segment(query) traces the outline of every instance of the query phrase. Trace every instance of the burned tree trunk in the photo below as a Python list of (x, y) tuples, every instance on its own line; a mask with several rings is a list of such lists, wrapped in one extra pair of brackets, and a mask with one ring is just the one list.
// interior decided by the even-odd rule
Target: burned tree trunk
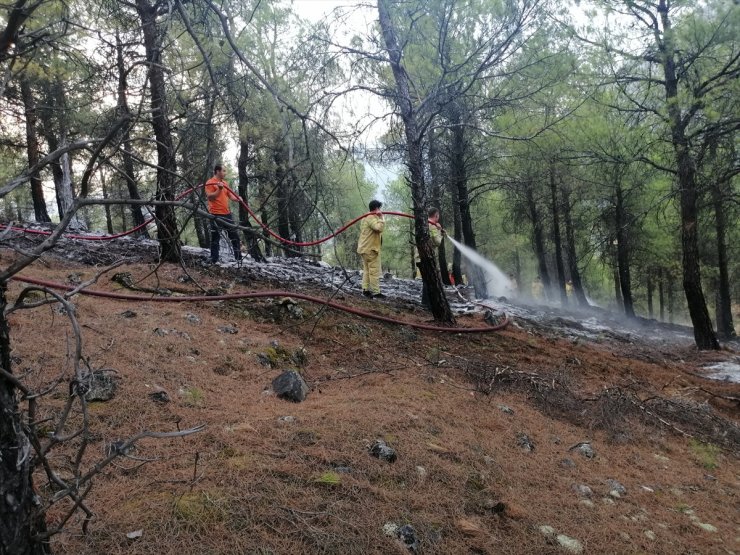
[(401, 61), (402, 54), (391, 19), (386, 0), (378, 0), (379, 23), (396, 85), (395, 98), (404, 125), (410, 186), (414, 212), (416, 245), (420, 256), (420, 271), (429, 293), (432, 314), (437, 321), (448, 323), (455, 321), (444, 291), (434, 252), (433, 244), (430, 237), (426, 212), (426, 193), (424, 187), (422, 153), (421, 145), (423, 134), (419, 128), (409, 85), (409, 78)]
[[(240, 202), (239, 209), (239, 217), (240, 225), (248, 228), (253, 231), (244, 231), (244, 235), (248, 252), (253, 259), (258, 262), (264, 262), (265, 258), (262, 253), (257, 240), (257, 230), (252, 226), (247, 209)], [(240, 148), (238, 160), (238, 192), (241, 198), (248, 203), (249, 195), (249, 188), (248, 167), (249, 145), (248, 141), (242, 138), (240, 141)]]
[(526, 185), (526, 195), (528, 215), (532, 225), (532, 240), (538, 264), (539, 275), (542, 281), (544, 291), (546, 296), (550, 296), (551, 287), (551, 283), (547, 266), (546, 255), (544, 243), (544, 233), (542, 223), (534, 196), (532, 184), (529, 181)]
[(730, 284), (728, 268), (728, 260), (726, 239), (727, 229), (722, 189), (720, 183), (714, 183), (711, 188), (713, 204), (715, 215), (716, 244), (718, 263), (717, 295), (716, 300), (716, 320), (718, 336), (724, 339), (730, 339), (736, 336), (733, 321), (731, 306)]
[[(156, 23), (158, 4), (151, 5), (148, 0), (136, 0), (136, 6), (142, 25), (147, 62), (149, 69), (150, 102), (152, 113), (152, 125), (155, 136), (158, 162), (157, 169), (157, 185), (155, 198), (159, 201), (173, 201), (175, 197), (175, 178), (177, 170), (176, 161), (168, 110), (162, 55), (163, 32)], [(178, 233), (176, 215), (172, 206), (156, 206), (155, 211), (162, 261), (177, 262), (181, 259), (181, 246)]]
[[(696, 170), (694, 160), (686, 133), (687, 121), (680, 107), (675, 44), (671, 41), (661, 42), (661, 60), (664, 72), (664, 88), (671, 134), (671, 141), (677, 161), (677, 178), (679, 190), (681, 227), (683, 286), (694, 331), (695, 343), (699, 349), (719, 349), (719, 343), (714, 332), (702, 288), (699, 258), (699, 243)], [(672, 23), (669, 16), (669, 3), (664, 0), (659, 0), (657, 8), (665, 35), (672, 34)]]
[(566, 229), (566, 247), (570, 276), (573, 287), (573, 291), (578, 303), (582, 307), (588, 307), (589, 304), (584, 291), (579, 268), (575, 240), (575, 233), (572, 218), (569, 187), (566, 185), (561, 189), (563, 201), (562, 204), (563, 216)]
[(622, 304), (625, 314), (629, 317), (635, 317), (631, 287), (630, 260), (630, 251), (627, 214), (624, 202), (623, 190), (621, 186), (618, 182), (616, 185), (615, 220), (615, 230), (617, 242), (616, 247), (617, 265), (618, 275), (621, 293)]
[(565, 274), (564, 268), (560, 227), (560, 214), (557, 190), (557, 185), (554, 164), (551, 162), (549, 166), (549, 174), (553, 231), (552, 236), (555, 249), (555, 259), (558, 276), (558, 287), (561, 305), (568, 305)]
[[(21, 95), (24, 106), (25, 114), (26, 148), (29, 168), (34, 167), (40, 159), (37, 129), (37, 120), (36, 103), (31, 86), (26, 78), (21, 78), (20, 83)], [(46, 206), (41, 180), (37, 172), (30, 177), (32, 199), (34, 208), (34, 214), (37, 222), (51, 222)]]
[[(129, 126), (125, 126), (123, 131), (122, 142), (123, 149), (122, 153), (124, 174), (124, 178), (130, 199), (141, 200), (135, 175), (133, 156)], [(124, 61), (123, 46), (117, 33), (116, 38), (116, 46), (118, 77), (118, 88), (117, 109), (119, 117), (130, 115), (127, 96), (128, 92), (127, 73)], [(143, 225), (145, 221), (141, 205), (131, 205), (130, 210), (135, 228)], [(141, 237), (150, 238), (146, 228), (142, 227), (137, 233)]]
[[(457, 192), (456, 196), (460, 214), (463, 243), (472, 249), (477, 251), (476, 239), (473, 227), (471, 214), (467, 172), (465, 160), (466, 144), (461, 109), (453, 102), (448, 109), (450, 124), (452, 128), (452, 138), (450, 170), (451, 174), (450, 179)], [(470, 264), (469, 278), (478, 298), (487, 298), (487, 287), (485, 275), (482, 268), (476, 265)]]

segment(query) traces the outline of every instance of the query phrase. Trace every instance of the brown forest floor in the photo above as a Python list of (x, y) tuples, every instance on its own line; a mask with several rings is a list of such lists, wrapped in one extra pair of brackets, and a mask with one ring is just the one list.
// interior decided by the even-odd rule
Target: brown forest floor
[[(740, 553), (740, 478), (737, 403), (725, 398), (739, 396), (740, 386), (709, 381), (699, 376), (699, 366), (728, 354), (700, 353), (687, 344), (657, 348), (641, 343), (575, 341), (512, 325), (503, 332), (472, 336), (410, 330), (331, 310), (314, 317), (320, 307), (301, 301), (302, 320), (279, 299), (200, 303), (131, 303), (79, 295), (75, 301), (84, 339), (83, 351), (91, 369), (113, 368), (120, 384), (115, 399), (91, 404), (92, 432), (88, 466), (104, 456), (105, 446), (143, 430), (170, 431), (206, 423), (205, 431), (183, 438), (141, 441), (132, 456), (154, 460), (141, 466), (135, 460), (121, 459), (99, 476), (87, 500), (97, 515), (85, 537), (76, 521), (53, 541), (54, 552), (80, 554), (407, 553), (399, 541), (383, 533), (386, 523), (413, 525), (422, 553), (565, 553), (554, 537), (539, 531), (543, 524), (580, 542), (585, 553)], [(13, 313), (10, 321), (15, 369), (37, 388), (68, 368), (71, 332), (66, 317), (50, 306)], [(270, 395), (271, 380), (297, 363), (312, 389), (305, 403), (293, 404)], [(25, 275), (62, 282), (75, 272), (85, 281), (98, 269), (49, 257), (24, 271)], [(427, 313), (347, 294), (344, 303), (403, 319), (427, 321)], [(178, 266), (165, 265), (138, 285), (197, 292)], [(206, 288), (245, 289), (222, 272), (193, 269), (191, 274)], [(368, 445), (382, 438), (399, 453), (394, 464), (369, 456)], [(55, 394), (42, 400), (43, 415), (55, 415), (66, 399), (62, 385)], [(137, 262), (117, 269), (142, 280), (154, 266)], [(589, 441), (597, 454), (590, 460), (570, 448)], [(619, 497), (610, 496), (609, 478), (619, 481), (628, 490)], [(70, 454), (61, 448), (51, 461), (63, 469)], [(171, 401), (157, 404), (149, 395), (162, 387)], [(121, 291), (106, 275), (93, 288)], [(535, 445), (529, 453), (517, 443), (524, 433)], [(480, 316), (460, 318), (463, 324), (481, 326)], [(577, 494), (575, 485), (590, 486), (591, 498)], [(9, 295), (12, 301), (24, 285), (14, 281)], [(268, 284), (250, 283), (249, 290), (270, 289)], [(125, 534), (139, 530), (142, 537), (130, 540)], [(51, 512), (51, 525), (66, 506)], [(42, 473), (36, 483), (47, 494)], [(218, 330), (233, 325), (238, 334)]]

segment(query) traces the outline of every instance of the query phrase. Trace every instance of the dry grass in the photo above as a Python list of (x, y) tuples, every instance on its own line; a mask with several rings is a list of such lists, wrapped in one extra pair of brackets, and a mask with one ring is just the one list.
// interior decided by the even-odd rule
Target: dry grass
[[(328, 311), (318, 320), (294, 320), (281, 303), (270, 301), (198, 304), (127, 303), (81, 296), (75, 300), (84, 335), (84, 351), (91, 368), (112, 368), (120, 378), (119, 394), (109, 402), (92, 404), (93, 444), (88, 463), (101, 457), (106, 445), (144, 429), (168, 431), (205, 423), (208, 429), (188, 438), (142, 441), (133, 455), (156, 460), (142, 466), (124, 458), (99, 477), (88, 500), (97, 516), (85, 538), (74, 523), (53, 541), (58, 554), (404, 553), (399, 543), (383, 534), (384, 523), (410, 524), (416, 529), (423, 553), (562, 553), (537, 528), (545, 524), (582, 542), (587, 553), (721, 553), (740, 550), (737, 411), (699, 388), (737, 396), (737, 387), (709, 384), (693, 375), (703, 356), (686, 349), (681, 358), (653, 352), (648, 358), (639, 345), (570, 343), (511, 328), (501, 333), (476, 337), (415, 332)], [(15, 366), (37, 387), (65, 366), (68, 337), (65, 320), (48, 308), (16, 313), (11, 319)], [(271, 381), (284, 367), (296, 367), (295, 352), (305, 354), (303, 372), (313, 389), (306, 402), (292, 405), (265, 393)], [(34, 276), (63, 281), (74, 271), (89, 279), (95, 270), (52, 259), (33, 268)], [(182, 288), (180, 267), (164, 266), (140, 286)], [(399, 452), (393, 465), (370, 457), (367, 446), (380, 437)], [(193, 274), (205, 289), (238, 287), (226, 275)], [(568, 449), (583, 441), (590, 441), (598, 455), (589, 460)], [(627, 495), (607, 503), (610, 478), (625, 484)], [(591, 486), (593, 506), (586, 506), (572, 488), (575, 483)], [(62, 406), (64, 389), (43, 403), (48, 415)], [(145, 264), (122, 267), (137, 280), (150, 272)], [(536, 445), (529, 453), (517, 446), (517, 434), (526, 434)], [(373, 305), (359, 297), (347, 300), (395, 314), (392, 304)], [(148, 396), (161, 388), (169, 393), (170, 403), (160, 404)], [(693, 523), (689, 512), (718, 531), (706, 532)], [(63, 468), (67, 453), (61, 448), (53, 461)], [(226, 325), (239, 329), (237, 335), (218, 331)], [(120, 288), (104, 278), (97, 288)], [(142, 529), (142, 537), (131, 540), (125, 534)], [(424, 318), (418, 313), (399, 313), (401, 318)], [(301, 302), (308, 314), (317, 308)], [(505, 403), (514, 414), (498, 410)], [(22, 288), (15, 282), (10, 297)]]

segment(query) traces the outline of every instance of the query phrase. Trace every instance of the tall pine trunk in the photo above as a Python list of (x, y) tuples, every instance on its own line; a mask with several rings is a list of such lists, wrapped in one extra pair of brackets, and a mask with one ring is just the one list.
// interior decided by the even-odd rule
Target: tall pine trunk
[(579, 306), (588, 308), (589, 304), (585, 294), (579, 268), (575, 240), (575, 230), (573, 225), (570, 198), (570, 191), (567, 185), (561, 186), (562, 200), (562, 209), (566, 232), (566, 247), (569, 273), (573, 287), (573, 291)]
[[(138, 185), (135, 176), (134, 162), (130, 134), (130, 128), (127, 124), (123, 129), (122, 144), (123, 148), (122, 153), (124, 177), (128, 192), (129, 198), (136, 200), (141, 199), (138, 189)], [(116, 35), (116, 47), (118, 76), (117, 109), (119, 117), (130, 115), (127, 96), (128, 95), (127, 72), (124, 61), (123, 46), (117, 33)], [(141, 205), (131, 205), (130, 210), (135, 228), (142, 225), (145, 221)], [(136, 233), (141, 237), (150, 238), (145, 226)]]
[(532, 241), (538, 265), (538, 270), (543, 286), (545, 296), (549, 298), (551, 291), (551, 282), (547, 265), (547, 258), (545, 250), (544, 233), (540, 216), (536, 201), (534, 197), (533, 186), (531, 182), (527, 182), (525, 186), (526, 188), (526, 195), (528, 215), (532, 225)]
[(711, 188), (713, 204), (715, 215), (716, 244), (718, 263), (718, 271), (716, 305), (716, 313), (717, 335), (723, 339), (730, 339), (736, 336), (731, 309), (731, 300), (726, 237), (727, 228), (723, 198), (723, 194), (720, 183), (714, 183)]
[[(262, 253), (257, 240), (257, 229), (252, 226), (247, 209), (240, 202), (239, 209), (239, 224), (253, 231), (243, 231), (248, 252), (254, 261), (261, 262), (266, 260)], [(239, 195), (245, 202), (249, 202), (249, 179), (248, 174), (249, 144), (246, 139), (241, 137), (239, 155), (237, 164), (238, 176), (238, 191)]]
[[(175, 179), (177, 168), (166, 96), (166, 90), (161, 52), (163, 40), (163, 32), (156, 23), (158, 4), (151, 5), (148, 0), (136, 0), (136, 6), (142, 25), (147, 62), (149, 69), (150, 102), (152, 113), (152, 125), (155, 137), (158, 163), (157, 170), (157, 185), (155, 197), (157, 201), (173, 201), (175, 197)], [(174, 206), (155, 206), (158, 236), (162, 261), (177, 262), (181, 260), (181, 246)]]
[(553, 231), (552, 236), (555, 249), (555, 258), (558, 282), (558, 287), (561, 305), (568, 305), (568, 300), (565, 282), (566, 282), (563, 259), (561, 235), (560, 230), (560, 214), (557, 190), (557, 186), (554, 163), (550, 161), (549, 168), (549, 175)]
[(615, 206), (615, 230), (617, 241), (616, 249), (618, 277), (621, 291), (622, 306), (626, 316), (631, 317), (635, 317), (631, 285), (630, 258), (630, 240), (628, 230), (627, 212), (625, 207), (623, 191), (620, 183), (616, 183), (616, 188), (615, 195), (616, 199)]
[(694, 331), (695, 342), (699, 349), (719, 349), (719, 343), (714, 332), (702, 288), (699, 259), (699, 241), (696, 172), (695, 164), (686, 135), (686, 127), (688, 123), (681, 111), (679, 96), (675, 57), (677, 56), (676, 47), (671, 38), (673, 33), (667, 0), (659, 0), (657, 9), (661, 19), (664, 36), (661, 55), (664, 74), (664, 86), (671, 133), (671, 140), (675, 154), (678, 168), (677, 176), (680, 202), (683, 286)]
[(402, 54), (391, 19), (386, 0), (378, 0), (379, 23), (396, 85), (396, 101), (404, 126), (407, 154), (407, 161), (415, 224), (415, 240), (420, 259), (420, 272), (429, 293), (432, 314), (437, 321), (453, 324), (454, 318), (444, 291), (428, 227), (426, 193), (424, 186), (421, 142), (423, 138), (416, 119), (407, 73), (401, 62)]
[[(22, 100), (24, 105), (25, 117), (26, 145), (28, 168), (34, 167), (40, 160), (37, 127), (37, 112), (36, 101), (33, 95), (32, 87), (26, 78), (20, 78), (20, 85)], [(31, 190), (35, 219), (38, 222), (51, 222), (46, 206), (41, 179), (36, 171), (30, 178)]]

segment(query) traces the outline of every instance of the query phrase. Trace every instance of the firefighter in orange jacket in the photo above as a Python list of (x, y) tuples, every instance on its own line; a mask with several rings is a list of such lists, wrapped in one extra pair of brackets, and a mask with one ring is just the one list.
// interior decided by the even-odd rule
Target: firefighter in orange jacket
[(210, 261), (214, 264), (219, 260), (220, 230), (225, 229), (232, 244), (234, 257), (237, 263), (241, 262), (241, 248), (239, 236), (235, 228), (231, 227), (234, 223), (229, 206), (229, 200), (238, 201), (238, 197), (228, 189), (225, 179), (226, 171), (221, 165), (214, 165), (214, 176), (205, 183), (205, 190), (209, 213), (217, 217), (210, 221)]

